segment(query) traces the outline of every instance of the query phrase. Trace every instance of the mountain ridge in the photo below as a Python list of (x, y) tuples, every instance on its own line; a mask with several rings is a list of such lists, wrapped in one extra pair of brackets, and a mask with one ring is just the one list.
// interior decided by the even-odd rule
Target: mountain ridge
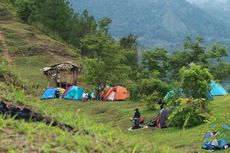
[(71, 0), (71, 4), (76, 11), (82, 11), (86, 9), (98, 20), (104, 17), (107, 17), (111, 18), (113, 22), (110, 26), (110, 30), (112, 35), (119, 38), (128, 34), (133, 33), (139, 37), (139, 42), (140, 46), (145, 47), (153, 47), (160, 46), (170, 48), (178, 48), (178, 42), (181, 43), (186, 36), (201, 36), (206, 40), (207, 44), (215, 42), (221, 42), (230, 46), (230, 45), (226, 43), (230, 38), (230, 31), (226, 25), (226, 24), (216, 18), (217, 17), (211, 15), (196, 5), (189, 2), (185, 0), (173, 1), (163, 0), (145, 0), (141, 1), (133, 0), (119, 0), (115, 1), (105, 0), (101, 0), (97, 2), (93, 0), (87, 0), (83, 1), (79, 0)]

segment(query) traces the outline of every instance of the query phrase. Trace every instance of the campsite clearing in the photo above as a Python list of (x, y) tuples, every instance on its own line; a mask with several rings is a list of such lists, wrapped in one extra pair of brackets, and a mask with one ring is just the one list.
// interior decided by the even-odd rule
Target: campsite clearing
[[(146, 121), (148, 121), (158, 113), (158, 110), (154, 111), (149, 111), (143, 103), (127, 102), (91, 102), (83, 103), (74, 101), (54, 100), (45, 101), (39, 102), (37, 104), (48, 109), (50, 107), (55, 110), (59, 112), (64, 112), (73, 113), (79, 111), (80, 114), (86, 115), (89, 120), (93, 120), (98, 123), (102, 123), (97, 126), (102, 126), (102, 124), (111, 127), (116, 130), (121, 131), (125, 135), (131, 139), (136, 141), (140, 141), (157, 145), (162, 146), (168, 152), (172, 152), (171, 149), (174, 149), (174, 152), (202, 152), (201, 145), (203, 138), (204, 134), (209, 131), (211, 126), (215, 125), (219, 129), (221, 130), (221, 124), (230, 124), (230, 113), (229, 115), (230, 102), (229, 104), (230, 95), (227, 96), (217, 97), (211, 102), (211, 106), (212, 120), (211, 120), (214, 124), (207, 123), (199, 126), (187, 129), (183, 129), (169, 128), (161, 130), (157, 128), (143, 129), (130, 132), (126, 130), (132, 125), (128, 120), (129, 117), (132, 117), (134, 108), (139, 108), (142, 114)], [(230, 131), (224, 131), (228, 138), (230, 138)], [(230, 150), (224, 150), (223, 153), (226, 153)], [(59, 113), (58, 117), (61, 119), (62, 118)]]

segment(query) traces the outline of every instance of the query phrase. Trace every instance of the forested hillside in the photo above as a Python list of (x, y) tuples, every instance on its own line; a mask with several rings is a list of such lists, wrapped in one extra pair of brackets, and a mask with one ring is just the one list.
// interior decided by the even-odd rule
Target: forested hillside
[(230, 1), (228, 0), (197, 0), (199, 1), (193, 0), (187, 0), (190, 2), (201, 8), (203, 10), (210, 14), (210, 15), (215, 17), (221, 20), (221, 21), (229, 26), (230, 26), (230, 19), (229, 21), (230, 15)]
[(96, 1), (92, 0), (71, 0), (73, 8), (77, 11), (81, 11), (81, 12), (85, 9), (89, 10), (89, 14), (93, 14), (97, 19), (101, 19), (103, 17), (108, 17), (112, 19), (112, 23), (110, 26), (110, 31), (114, 37), (121, 37), (130, 33), (134, 34), (138, 36), (139, 43), (142, 47), (146, 47), (159, 46), (168, 48), (171, 50), (181, 45), (177, 42), (181, 42), (187, 36), (200, 36), (205, 39), (207, 44), (211, 42), (219, 42), (226, 43), (227, 46), (229, 46), (228, 42), (230, 31), (227, 25), (216, 16), (212, 16), (205, 11), (201, 9), (197, 6), (190, 3), (185, 0), (170, 1), (166, 0), (119, 0), (115, 1), (105, 0)]

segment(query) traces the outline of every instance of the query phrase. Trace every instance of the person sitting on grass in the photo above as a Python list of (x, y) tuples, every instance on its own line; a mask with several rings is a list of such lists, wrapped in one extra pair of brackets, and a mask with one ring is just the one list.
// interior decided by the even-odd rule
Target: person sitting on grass
[(166, 121), (168, 120), (169, 112), (169, 111), (166, 107), (165, 109), (166, 105), (165, 103), (161, 105), (160, 108), (161, 109), (159, 114), (157, 118), (157, 126), (160, 128), (166, 128), (167, 126), (166, 125)]
[(60, 98), (60, 93), (59, 89), (56, 89), (55, 92), (55, 98)]
[(130, 119), (133, 123), (133, 127), (132, 125), (131, 129), (137, 129), (141, 127), (140, 124), (141, 113), (139, 111), (137, 107), (135, 110), (135, 112), (133, 118), (130, 118)]
[(100, 95), (99, 93), (99, 99), (97, 100), (102, 101), (103, 101), (105, 96), (104, 91), (101, 91)]
[(88, 93), (89, 92), (85, 91), (82, 96), (82, 100), (85, 102), (88, 101)]

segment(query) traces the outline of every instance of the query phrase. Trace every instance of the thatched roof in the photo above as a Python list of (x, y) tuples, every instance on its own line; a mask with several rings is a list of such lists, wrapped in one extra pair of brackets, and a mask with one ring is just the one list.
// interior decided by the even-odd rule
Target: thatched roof
[(45, 72), (56, 70), (62, 70), (60, 71), (64, 70), (62, 71), (69, 70), (75, 70), (73, 69), (81, 71), (82, 67), (82, 65), (75, 64), (71, 62), (63, 62), (65, 63), (60, 63), (47, 67), (43, 68), (42, 71)]

